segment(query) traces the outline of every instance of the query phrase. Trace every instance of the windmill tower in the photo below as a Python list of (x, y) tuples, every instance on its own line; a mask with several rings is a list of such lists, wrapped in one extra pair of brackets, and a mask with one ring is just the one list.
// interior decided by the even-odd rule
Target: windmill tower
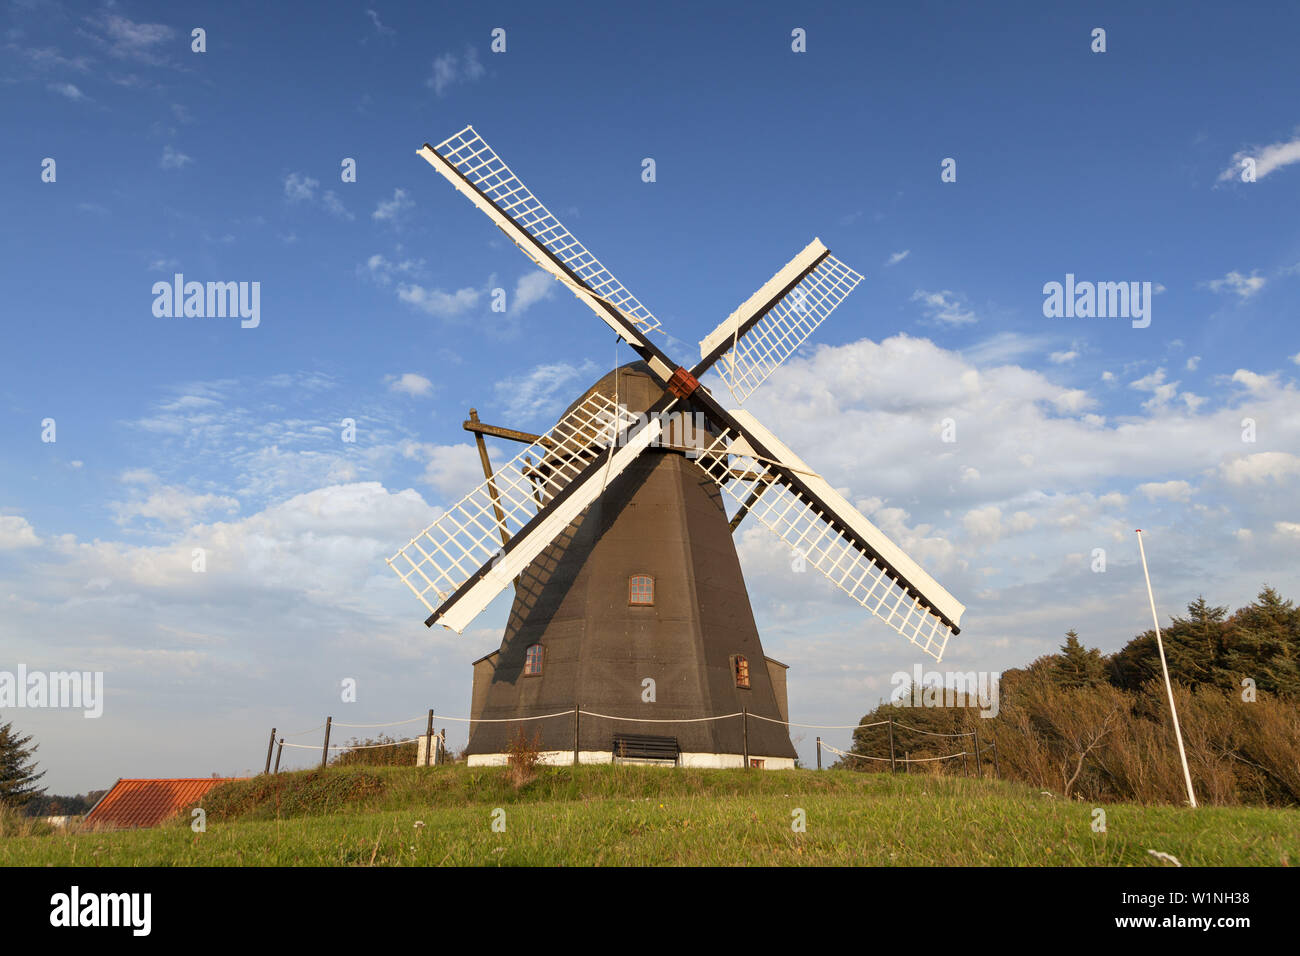
[[(634, 748), (640, 757), (671, 752), (673, 762), (707, 766), (739, 765), (746, 756), (766, 768), (792, 767), (794, 754), (786, 728), (784, 666), (764, 656), (730, 533), (749, 514), (843, 591), (938, 661), (965, 608), (746, 410), (726, 410), (698, 380), (714, 369), (740, 404), (815, 330), (862, 279), (815, 239), (701, 342), (701, 360), (689, 370), (673, 362), (649, 337), (661, 324), (537, 199), (471, 126), (434, 148), (426, 144), (419, 154), (496, 223), (537, 265), (562, 282), (642, 358), (602, 378), (574, 402), (551, 430), (539, 437), (483, 425), (470, 415), (488, 478), (388, 560), (390, 565), (431, 612), (426, 621), (460, 632), (504, 589), (514, 585), (515, 596), (501, 649), (475, 663), (470, 763), (504, 763), (507, 737), (519, 720), (564, 712), (566, 718), (536, 720), (545, 760), (609, 761)], [(481, 435), (526, 440), (527, 448), (493, 474)], [(577, 722), (568, 713), (577, 705), (588, 715)]]

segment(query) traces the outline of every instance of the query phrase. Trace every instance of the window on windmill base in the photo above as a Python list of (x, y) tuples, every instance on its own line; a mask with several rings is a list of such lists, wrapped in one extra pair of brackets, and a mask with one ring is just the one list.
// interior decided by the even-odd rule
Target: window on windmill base
[(763, 758), (750, 758), (750, 768), (763, 769), (765, 762)]
[(651, 575), (637, 574), (630, 577), (629, 584), (629, 604), (646, 606), (654, 604), (654, 579)]
[(540, 644), (535, 644), (527, 647), (524, 674), (526, 676), (541, 676), (543, 669), (544, 646)]
[(748, 689), (750, 687), (749, 670), (747, 659), (743, 656), (737, 655), (734, 659), (734, 672), (736, 684), (738, 688)]

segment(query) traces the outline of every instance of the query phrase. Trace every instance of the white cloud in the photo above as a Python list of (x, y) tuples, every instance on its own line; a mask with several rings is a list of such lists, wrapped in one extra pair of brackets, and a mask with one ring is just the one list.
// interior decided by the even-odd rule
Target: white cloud
[(551, 297), (555, 287), (555, 281), (552, 276), (540, 270), (524, 274), (517, 282), (513, 300), (510, 306), (510, 313), (521, 315), (538, 302)]
[(191, 157), (175, 149), (170, 145), (165, 145), (163, 151), (159, 166), (163, 169), (180, 169), (194, 161)]
[(368, 8), (365, 12), (370, 19), (378, 36), (385, 37), (390, 37), (395, 36), (396, 31), (382, 23), (379, 16), (375, 10)]
[(205, 515), (218, 511), (233, 515), (241, 509), (238, 500), (230, 496), (207, 493), (194, 493), (182, 487), (162, 485), (151, 472), (145, 470), (127, 471), (122, 477), (123, 484), (142, 487), (142, 493), (137, 493), (128, 501), (111, 503), (110, 507), (118, 524), (127, 525), (139, 518), (170, 526), (185, 526)]
[(1220, 470), (1221, 475), (1229, 484), (1236, 485), (1260, 484), (1270, 481), (1280, 482), (1289, 477), (1300, 476), (1300, 457), (1285, 452), (1261, 452), (1243, 456), (1224, 463)]
[(1053, 404), (1060, 410), (1065, 412), (1076, 413), (1095, 406), (1097, 401), (1088, 395), (1086, 391), (1079, 389), (1066, 389), (1052, 399)]
[(323, 193), (321, 198), (322, 204), (326, 210), (337, 218), (351, 220), (355, 218), (353, 214), (345, 207), (335, 193), (327, 190)]
[(21, 516), (13, 515), (0, 515), (0, 551), (39, 546), (42, 542), (28, 521)]
[(524, 376), (500, 381), (495, 386), (495, 391), (507, 415), (514, 419), (554, 418), (571, 402), (579, 396), (580, 391), (596, 379), (598, 369), (592, 362), (588, 361), (579, 366), (568, 363), (539, 364)]
[(1262, 179), (1274, 171), (1300, 161), (1300, 137), (1290, 141), (1274, 143), (1258, 149), (1238, 151), (1233, 157), (1230, 165), (1219, 174), (1219, 181), (1239, 179), (1243, 170), (1242, 160), (1249, 157), (1255, 159), (1255, 174), (1257, 179)]
[(139, 23), (119, 15), (107, 14), (90, 20), (101, 32), (91, 37), (108, 51), (109, 55), (119, 59), (132, 60), (155, 66), (167, 65), (170, 61), (165, 51), (176, 35), (176, 31), (164, 24)]
[(400, 300), (436, 318), (450, 318), (458, 316), (477, 306), (482, 295), (482, 290), (468, 287), (450, 293), (434, 288), (427, 288), (418, 284), (402, 283), (397, 288), (397, 294)]
[(1079, 353), (1072, 349), (1067, 351), (1060, 351), (1052, 352), (1049, 356), (1049, 360), (1054, 364), (1068, 364), (1078, 358)]
[(1201, 360), (1201, 356), (1192, 356), (1187, 361), (1185, 367), (1187, 371), (1196, 371)]
[(389, 390), (413, 397), (419, 397), (431, 395), (433, 390), (433, 383), (429, 379), (414, 373), (405, 373), (394, 378), (389, 385)]
[(976, 315), (961, 303), (961, 297), (948, 290), (933, 293), (917, 289), (911, 297), (912, 301), (922, 301), (928, 317), (932, 320), (951, 325), (969, 324), (977, 321)]
[(63, 83), (52, 83), (48, 85), (48, 89), (61, 95), (74, 102), (86, 102), (90, 99), (74, 84), (65, 82)]
[(92, 61), (83, 56), (65, 57), (57, 47), (24, 48), (13, 43), (6, 48), (23, 57), (36, 69), (42, 71), (65, 70), (69, 69), (79, 72), (89, 72)]
[(426, 86), (434, 90), (437, 96), (442, 97), (451, 86), (475, 81), (485, 75), (486, 70), (480, 62), (475, 47), (467, 46), (463, 58), (453, 53), (444, 53), (433, 60), (431, 76), (426, 80)]
[(350, 220), (355, 218), (333, 191), (329, 190), (316, 194), (321, 183), (314, 178), (292, 171), (285, 179), (283, 185), (285, 198), (292, 203), (319, 203), (326, 211), (338, 218)]
[(1137, 390), (1150, 392), (1153, 396), (1143, 404), (1143, 409), (1154, 410), (1162, 408), (1178, 395), (1177, 389), (1180, 381), (1166, 382), (1166, 370), (1162, 367), (1130, 383), (1130, 387)]
[(1175, 502), (1188, 502), (1193, 490), (1188, 482), (1181, 480), (1171, 480), (1163, 482), (1149, 482), (1140, 484), (1137, 489), (1150, 500), (1167, 500)]
[(902, 261), (910, 255), (910, 250), (905, 250), (891, 254), (885, 264), (886, 268), (892, 266)]
[(1243, 385), (1250, 392), (1254, 394), (1263, 394), (1278, 387), (1278, 378), (1277, 373), (1261, 375), (1246, 369), (1237, 369), (1230, 378), (1232, 382)]
[(358, 267), (358, 274), (368, 277), (381, 286), (389, 286), (397, 276), (416, 276), (423, 270), (423, 262), (406, 259), (399, 262), (392, 262), (381, 254), (374, 254), (368, 258), (363, 265)]
[(993, 541), (1002, 536), (1001, 510), (996, 506), (989, 506), (969, 511), (963, 518), (962, 523), (968, 534), (977, 539), (989, 541)]
[(372, 214), (372, 219), (384, 222), (396, 223), (404, 213), (414, 208), (415, 204), (403, 189), (396, 188), (391, 200), (381, 200)]
[(284, 195), (290, 202), (308, 202), (314, 199), (315, 193), (320, 184), (317, 179), (295, 172), (291, 172), (284, 181)]
[(413, 444), (405, 451), (408, 457), (425, 459), (425, 469), (422, 480), (440, 494), (445, 501), (456, 502), (484, 481), (481, 462), (476, 447), (466, 443), (451, 445)]
[(1266, 285), (1267, 279), (1256, 274), (1258, 270), (1254, 270), (1250, 276), (1246, 276), (1236, 271), (1231, 271), (1224, 278), (1206, 281), (1203, 285), (1215, 293), (1228, 292), (1234, 293), (1244, 300), (1249, 298), (1258, 293)]

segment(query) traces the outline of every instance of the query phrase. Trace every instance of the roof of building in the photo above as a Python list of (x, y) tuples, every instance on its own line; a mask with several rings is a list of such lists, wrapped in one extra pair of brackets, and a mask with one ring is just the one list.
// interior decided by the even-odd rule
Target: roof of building
[(87, 815), (85, 823), (120, 828), (153, 827), (177, 814), (184, 807), (200, 799), (213, 787), (237, 778), (208, 778), (119, 779)]

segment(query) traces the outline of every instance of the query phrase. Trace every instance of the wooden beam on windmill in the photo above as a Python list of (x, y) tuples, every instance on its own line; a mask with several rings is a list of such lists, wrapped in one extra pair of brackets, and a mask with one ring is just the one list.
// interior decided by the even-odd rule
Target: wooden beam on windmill
[[(471, 418), (462, 423), (463, 429), (477, 435), (483, 435), (500, 438), (527, 444), (531, 444), (543, 439), (543, 436), (500, 426), (489, 425), (478, 420), (476, 412), (471, 408)], [(545, 439), (548, 444), (551, 439)]]
[[(494, 509), (503, 547), (509, 543), (510, 536), (506, 526), (504, 513), (501, 508), (499, 494), (495, 485), (493, 473), (485, 441), (481, 432), (475, 431), (475, 439), (485, 477)], [(469, 412), (470, 419), (465, 425), (478, 424), (478, 417), (476, 409), (471, 408)]]

